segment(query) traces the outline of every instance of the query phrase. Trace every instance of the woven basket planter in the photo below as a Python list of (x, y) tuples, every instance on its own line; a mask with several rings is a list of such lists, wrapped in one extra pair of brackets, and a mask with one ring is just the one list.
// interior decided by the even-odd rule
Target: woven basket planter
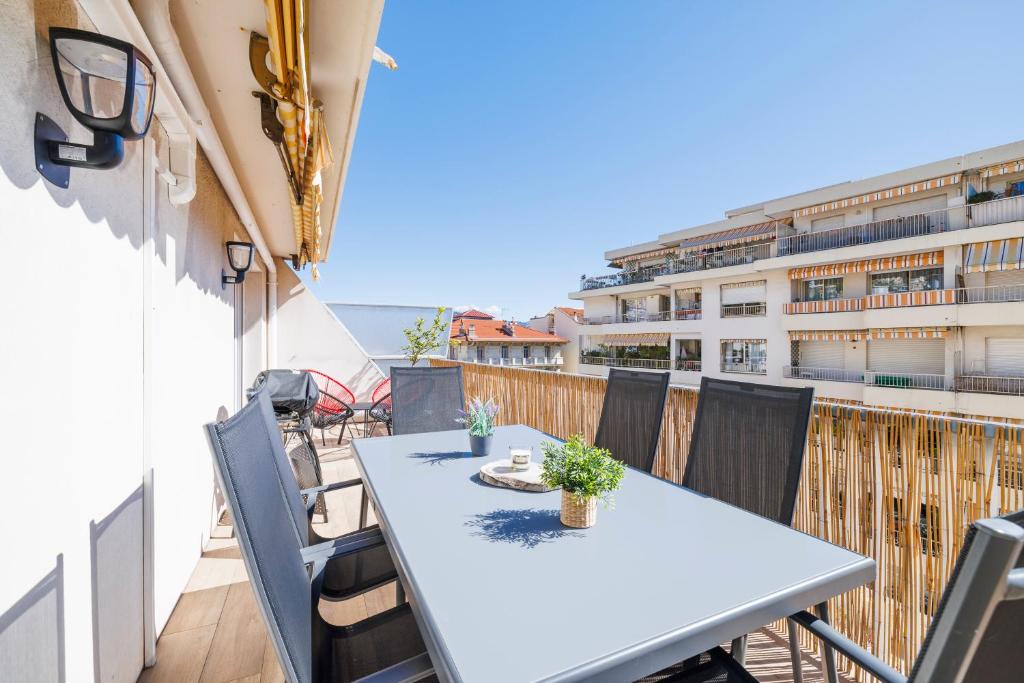
[(578, 528), (585, 528), (593, 526), (596, 522), (597, 508), (597, 497), (580, 498), (562, 489), (560, 519), (562, 524), (569, 527)]

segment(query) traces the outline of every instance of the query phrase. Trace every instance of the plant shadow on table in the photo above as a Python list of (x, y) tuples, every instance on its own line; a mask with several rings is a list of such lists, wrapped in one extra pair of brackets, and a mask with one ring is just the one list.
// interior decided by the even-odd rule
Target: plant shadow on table
[(471, 453), (467, 451), (449, 451), (445, 452), (424, 452), (411, 454), (407, 457), (420, 460), (422, 464), (439, 465), (443, 465), (449, 461), (473, 457)]
[(464, 525), (474, 529), (473, 535), (484, 538), (492, 542), (515, 544), (528, 549), (566, 537), (582, 537), (584, 533), (562, 526), (559, 517), (559, 509), (530, 509), (499, 509), (488, 513), (475, 515)]

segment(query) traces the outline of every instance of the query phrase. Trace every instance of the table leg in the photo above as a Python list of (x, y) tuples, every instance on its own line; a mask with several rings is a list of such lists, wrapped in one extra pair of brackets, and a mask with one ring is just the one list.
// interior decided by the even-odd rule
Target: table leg
[(795, 622), (791, 619), (787, 619), (788, 634), (792, 668), (793, 670), (793, 683), (803, 683), (802, 670), (802, 658), (798, 638), (798, 634)]
[[(823, 650), (823, 657), (822, 661), (823, 667), (823, 675), (829, 683), (838, 683), (838, 678), (835, 659), (834, 649), (826, 643), (822, 642)], [(829, 614), (827, 602), (823, 602), (817, 605), (818, 616), (824, 623), (829, 624)]]
[(368, 497), (364, 487), (362, 491), (360, 510), (359, 523), (359, 529), (362, 529), (366, 527), (368, 512)]
[(731, 656), (742, 665), (744, 665), (745, 661), (747, 646), (747, 635), (732, 640), (731, 651)]
[(406, 597), (404, 587), (400, 579), (396, 579), (396, 605), (403, 605), (406, 601)]

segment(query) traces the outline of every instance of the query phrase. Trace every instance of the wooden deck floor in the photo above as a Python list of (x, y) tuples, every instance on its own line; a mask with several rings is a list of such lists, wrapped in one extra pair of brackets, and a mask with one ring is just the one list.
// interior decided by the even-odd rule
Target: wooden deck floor
[[(220, 525), (216, 530), (158, 641), (156, 665), (142, 673), (139, 683), (280, 683), (285, 680), (267, 636), (230, 526)], [(750, 635), (747, 659), (748, 668), (760, 681), (778, 683), (793, 681), (787, 639), (767, 628)], [(388, 586), (341, 603), (321, 603), (321, 612), (328, 621), (338, 624), (352, 623), (395, 605), (394, 587)], [(327, 499), (329, 520), (317, 528), (323, 535), (337, 535), (356, 528), (358, 522), (359, 490), (330, 493)], [(347, 440), (339, 447), (333, 447), (334, 440), (328, 437), (328, 447), (320, 450), (325, 482), (337, 481), (358, 476)], [(804, 681), (810, 683), (822, 681), (818, 656), (804, 652), (803, 662)]]

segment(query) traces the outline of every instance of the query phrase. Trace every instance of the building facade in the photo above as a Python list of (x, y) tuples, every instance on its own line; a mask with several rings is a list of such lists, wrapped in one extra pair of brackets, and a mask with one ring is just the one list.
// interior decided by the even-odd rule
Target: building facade
[(585, 314), (581, 329), (580, 372), (606, 375), (608, 366), (671, 370), (674, 383), (697, 384), (702, 375), (789, 385), (813, 385), (818, 396), (878, 405), (1003, 417), (1024, 417), (1024, 143), (1018, 142), (871, 178), (835, 185), (728, 211), (722, 221), (660, 235), (656, 240), (605, 252), (616, 274), (581, 278), (580, 289), (569, 296), (583, 303)]
[(449, 359), (484, 364), (523, 367), (551, 370), (561, 370), (563, 365), (563, 349), (569, 341), (565, 338), (545, 331), (539, 331), (511, 321), (498, 320), (485, 312), (470, 310), (455, 315), (451, 326), (449, 352)]
[(562, 368), (565, 372), (570, 372), (574, 373), (578, 371), (581, 328), (584, 316), (584, 309), (569, 307), (554, 307), (545, 315), (532, 318), (525, 324), (530, 328), (537, 331), (556, 335), (567, 340), (562, 350), (563, 363)]

